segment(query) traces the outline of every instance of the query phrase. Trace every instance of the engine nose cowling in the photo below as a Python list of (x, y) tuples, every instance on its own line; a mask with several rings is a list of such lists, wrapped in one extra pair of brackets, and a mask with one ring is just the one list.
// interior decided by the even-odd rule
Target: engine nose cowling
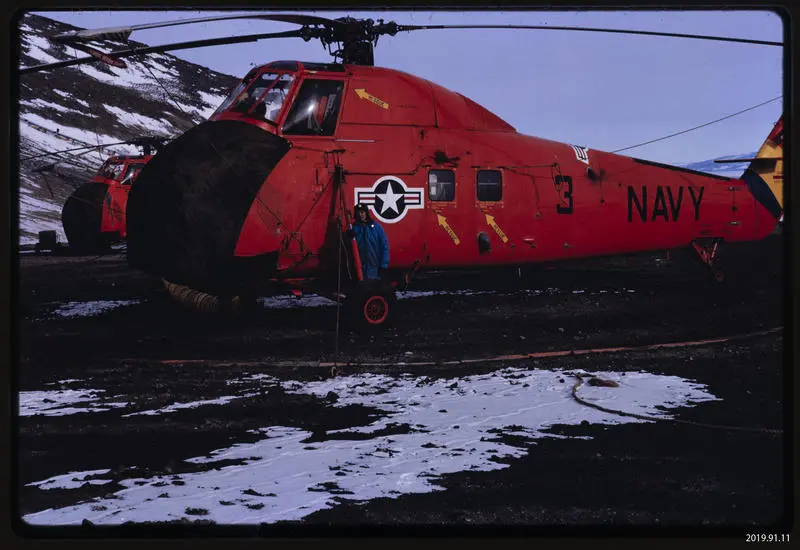
[(70, 195), (65, 203), (61, 213), (62, 225), (71, 249), (79, 253), (101, 253), (108, 250), (110, 243), (110, 236), (102, 232), (103, 205), (107, 197), (108, 185), (94, 181), (83, 184)]
[(215, 295), (233, 295), (249, 285), (254, 274), (253, 266), (257, 263), (260, 277), (275, 263), (278, 254), (267, 254), (259, 262), (249, 261), (244, 268), (233, 256), (243, 223), (259, 190), (276, 165), (288, 152), (290, 145), (287, 140), (249, 124), (237, 121), (214, 121), (201, 123), (170, 143), (147, 163), (132, 186), (127, 205), (127, 252), (130, 267), (143, 270), (167, 280)]

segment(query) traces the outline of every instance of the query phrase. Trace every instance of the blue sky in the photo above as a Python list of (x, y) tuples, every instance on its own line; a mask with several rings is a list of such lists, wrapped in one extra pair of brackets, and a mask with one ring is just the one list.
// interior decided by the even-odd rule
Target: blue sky
[[(518, 30), (429, 30), (381, 38), (376, 49), (376, 65), (409, 72), (466, 95), (510, 123), (522, 133), (609, 151), (643, 142), (708, 122), (781, 95), (783, 87), (783, 51), (778, 47), (672, 38), (557, 31)], [(783, 23), (778, 15), (767, 11), (561, 12), (534, 11), (448, 12), (379, 12), (303, 11), (332, 18), (345, 15), (393, 20), (401, 24), (520, 24), (599, 27), (714, 35), (777, 41), (783, 41)], [(677, 164), (757, 150), (782, 112), (781, 99), (732, 119), (664, 141), (622, 152), (631, 156)], [(253, 43), (170, 52), (179, 57), (231, 75), (242, 76), (253, 66), (281, 59), (329, 61), (330, 57), (319, 42), (279, 38)], [(292, 30), (296, 25), (261, 21), (224, 21), (134, 32), (131, 39), (151, 45), (238, 34)], [(127, 25), (220, 14), (212, 11), (57, 11), (35, 13), (84, 28)]]

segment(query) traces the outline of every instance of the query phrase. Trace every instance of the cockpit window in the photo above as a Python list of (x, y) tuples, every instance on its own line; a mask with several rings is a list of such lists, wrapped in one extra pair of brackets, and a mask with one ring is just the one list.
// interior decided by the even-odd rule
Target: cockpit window
[(122, 173), (124, 165), (117, 162), (112, 162), (106, 164), (101, 171), (101, 176), (105, 178), (110, 179), (118, 180)]
[(283, 129), (284, 134), (291, 135), (317, 135), (328, 136), (333, 135), (335, 129), (340, 108), (343, 86), (343, 81), (331, 80), (307, 79), (303, 84), (286, 119)]
[(255, 78), (245, 79), (229, 96), (218, 109), (215, 114), (228, 110), (245, 114), (257, 119), (275, 123), (290, 89), (294, 75), (265, 72)]
[(142, 169), (144, 165), (139, 164), (137, 165), (129, 165), (124, 177), (121, 182), (122, 185), (128, 185), (132, 184)]
[(245, 90), (256, 74), (256, 70), (254, 69), (248, 73), (232, 92), (228, 96), (213, 114), (212, 117), (227, 110), (242, 93)]

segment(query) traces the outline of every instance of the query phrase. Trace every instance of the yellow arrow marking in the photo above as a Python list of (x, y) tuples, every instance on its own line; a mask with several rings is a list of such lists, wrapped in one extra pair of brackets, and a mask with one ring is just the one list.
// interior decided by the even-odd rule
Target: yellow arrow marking
[(459, 239), (453, 230), (449, 225), (445, 217), (441, 215), (437, 214), (438, 223), (448, 234), (456, 245), (461, 244)]
[(494, 217), (488, 214), (485, 214), (486, 221), (488, 225), (492, 227), (504, 243), (508, 242), (508, 238), (501, 228), (497, 224)]
[(364, 89), (354, 89), (355, 92), (360, 98), (365, 99), (384, 109), (389, 109), (389, 104), (386, 102), (370, 94)]

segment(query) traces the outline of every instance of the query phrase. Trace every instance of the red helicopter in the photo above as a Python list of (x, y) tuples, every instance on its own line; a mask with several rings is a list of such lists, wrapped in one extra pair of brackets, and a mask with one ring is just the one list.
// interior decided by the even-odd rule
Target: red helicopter
[(132, 184), (136, 179), (144, 166), (153, 156), (154, 148), (162, 144), (165, 139), (147, 137), (120, 143), (138, 145), (143, 148), (143, 155), (117, 155), (109, 157), (91, 180), (78, 187), (68, 198), (63, 207), (61, 217), (65, 233), (71, 249), (77, 253), (102, 253), (108, 251), (112, 243), (125, 240), (127, 233), (125, 215), (129, 192)]
[[(169, 143), (145, 165), (131, 189), (127, 208), (129, 265), (162, 278), (173, 294), (211, 297), (215, 308), (255, 295), (264, 282), (273, 281), (340, 299), (365, 323), (381, 326), (393, 311), (393, 288), (420, 270), (509, 266), (690, 247), (722, 278), (716, 255), (722, 242), (758, 240), (773, 232), (783, 211), (781, 187), (783, 120), (779, 120), (741, 179), (728, 178), (520, 134), (512, 126), (463, 95), (407, 73), (374, 66), (373, 48), (380, 36), (419, 30), (453, 28), (503, 28), (621, 32), (782, 46), (777, 42), (667, 33), (562, 27), (475, 25), (404, 25), (349, 18), (332, 20), (312, 15), (257, 15), (202, 18), (128, 27), (70, 32), (52, 38), (65, 43), (128, 37), (135, 29), (249, 17), (301, 24), (298, 30), (108, 51), (111, 60), (146, 53), (284, 37), (321, 40), (337, 62), (276, 61), (251, 70), (210, 118)], [(368, 205), (372, 217), (383, 225), (390, 244), (389, 276), (383, 281), (362, 281), (358, 249), (345, 235), (357, 203)], [(95, 60), (91, 57), (28, 68), (21, 72), (55, 68)]]
[(96, 173), (89, 181), (77, 186), (66, 200), (61, 213), (62, 224), (70, 247), (70, 251), (79, 254), (100, 254), (108, 251), (111, 245), (125, 239), (127, 232), (125, 220), (127, 200), (131, 185), (145, 164), (152, 158), (155, 148), (163, 144), (167, 138), (153, 137), (144, 137), (131, 140), (107, 144), (95, 145), (29, 156), (26, 160), (57, 156), (61, 157), (57, 162), (36, 168), (32, 172), (43, 173), (51, 171), (58, 162), (67, 162), (82, 167), (86, 167), (85, 163), (77, 163), (72, 159), (62, 157), (64, 153), (70, 153), (77, 157), (92, 151), (117, 145), (135, 145), (142, 148), (143, 153), (139, 155), (114, 155), (106, 159)]

